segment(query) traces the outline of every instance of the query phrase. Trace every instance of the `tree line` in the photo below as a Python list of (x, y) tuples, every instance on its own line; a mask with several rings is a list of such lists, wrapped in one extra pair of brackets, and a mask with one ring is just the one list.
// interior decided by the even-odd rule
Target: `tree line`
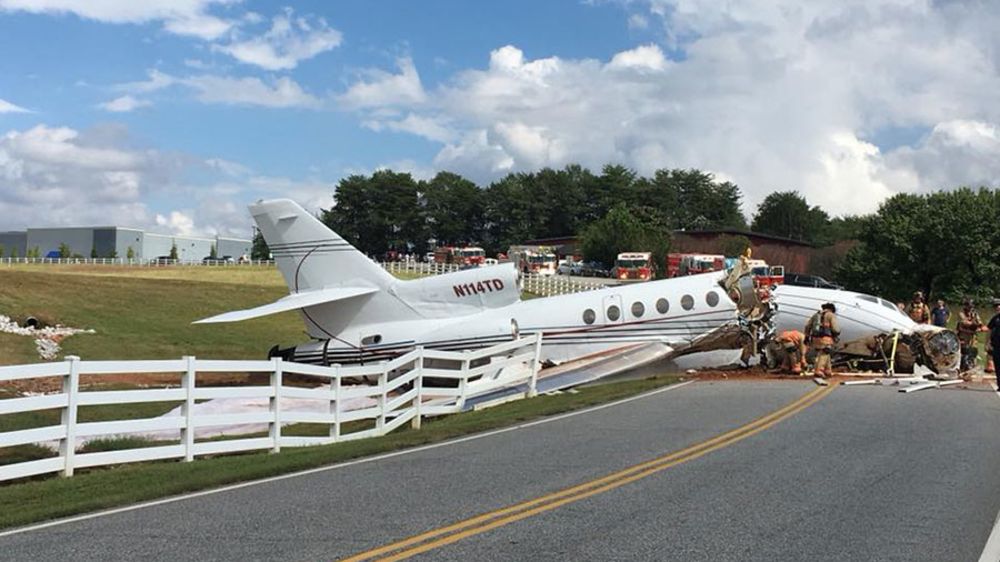
[[(598, 175), (576, 164), (562, 168), (510, 174), (483, 187), (457, 174), (442, 171), (429, 180), (415, 180), (410, 174), (384, 170), (344, 178), (336, 185), (334, 207), (321, 211), (321, 220), (366, 254), (378, 257), (389, 251), (422, 254), (436, 245), (481, 245), (491, 256), (525, 240), (579, 236), (587, 258), (609, 264), (618, 251), (652, 251), (659, 259), (669, 248), (672, 230), (743, 229), (807, 242), (819, 248), (850, 239), (855, 246), (832, 268), (834, 279), (848, 288), (902, 301), (916, 290), (954, 302), (966, 296), (982, 298), (1000, 293), (1000, 262), (992, 256), (1000, 244), (1000, 193), (989, 188), (945, 190), (928, 194), (899, 194), (883, 202), (874, 214), (833, 217), (795, 191), (773, 191), (759, 205), (749, 221), (741, 213), (742, 192), (738, 186), (700, 170), (662, 169), (645, 178), (627, 167), (607, 164)], [(254, 240), (254, 258), (267, 258), (267, 248), (259, 234)]]
[(621, 205), (667, 232), (674, 229), (747, 228), (740, 207), (742, 193), (734, 183), (717, 181), (711, 174), (697, 170), (660, 170), (646, 178), (623, 166), (607, 165), (599, 175), (574, 164), (559, 170), (546, 168), (536, 172), (512, 173), (484, 187), (451, 172), (441, 172), (429, 180), (415, 180), (410, 174), (381, 170), (369, 175), (352, 175), (340, 181), (335, 192), (335, 206), (322, 212), (321, 220), (362, 251), (377, 256), (391, 250), (421, 254), (431, 248), (432, 241), (438, 245), (480, 244), (491, 255), (530, 239), (576, 236), (597, 220), (603, 219), (614, 206)]

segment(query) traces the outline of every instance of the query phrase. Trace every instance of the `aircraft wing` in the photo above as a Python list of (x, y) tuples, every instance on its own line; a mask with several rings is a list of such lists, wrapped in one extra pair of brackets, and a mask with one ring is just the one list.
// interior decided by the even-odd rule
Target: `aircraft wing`
[(197, 324), (235, 322), (287, 311), (305, 308), (325, 303), (353, 298), (377, 292), (378, 288), (356, 287), (327, 288), (294, 293), (272, 303), (248, 309), (228, 312), (193, 322)]

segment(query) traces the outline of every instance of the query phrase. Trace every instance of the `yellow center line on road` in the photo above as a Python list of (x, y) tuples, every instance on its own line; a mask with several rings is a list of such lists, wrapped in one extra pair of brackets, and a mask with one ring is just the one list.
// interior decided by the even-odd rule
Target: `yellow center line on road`
[(344, 562), (357, 562), (376, 559), (388, 561), (400, 560), (459, 541), (466, 538), (614, 489), (691, 460), (740, 441), (769, 428), (817, 402), (834, 390), (835, 385), (815, 389), (782, 408), (737, 428), (686, 448), (615, 472), (600, 478), (504, 508), (486, 513), (346, 558)]

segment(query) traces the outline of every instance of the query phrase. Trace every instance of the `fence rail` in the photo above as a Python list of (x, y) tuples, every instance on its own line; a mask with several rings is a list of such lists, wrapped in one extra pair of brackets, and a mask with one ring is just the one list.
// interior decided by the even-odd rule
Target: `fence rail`
[[(198, 360), (194, 357), (164, 361), (83, 361), (75, 357), (56, 363), (0, 367), (0, 383), (47, 377), (61, 377), (62, 387), (56, 394), (0, 399), (0, 415), (20, 414), (59, 409), (60, 424), (0, 433), (0, 448), (58, 441), (58, 456), (0, 466), (0, 481), (56, 472), (71, 477), (77, 468), (165, 459), (193, 460), (198, 456), (265, 449), (278, 452), (281, 447), (324, 444), (384, 435), (408, 423), (419, 429), (422, 417), (460, 412), (469, 398), (498, 388), (527, 385), (525, 396), (534, 396), (540, 364), (541, 335), (532, 335), (477, 351), (457, 352), (417, 349), (390, 361), (373, 365), (324, 367), (286, 362), (278, 358), (265, 361)], [(82, 377), (122, 373), (179, 373), (180, 387), (108, 391), (80, 389)], [(77, 420), (80, 407), (134, 404), (145, 402), (179, 402), (179, 415), (82, 423)], [(175, 438), (155, 446), (89, 453), (77, 452), (79, 438), (119, 437), (155, 431), (174, 431)], [(267, 411), (214, 414), (199, 413), (198, 402), (223, 398), (255, 399), (267, 402)], [(198, 386), (201, 373), (268, 373), (268, 385), (232, 387)], [(267, 424), (267, 437), (244, 436), (222, 441), (197, 439), (198, 428), (245, 425)], [(292, 423), (327, 424), (327, 436), (284, 436), (283, 425)], [(314, 382), (312, 386), (286, 385), (286, 376), (295, 375)], [(349, 384), (360, 377), (373, 377), (378, 383), (369, 385)], [(364, 399), (362, 407), (348, 409), (346, 401)], [(361, 429), (346, 424), (366, 420), (367, 426)], [(321, 408), (303, 409), (303, 400)]]

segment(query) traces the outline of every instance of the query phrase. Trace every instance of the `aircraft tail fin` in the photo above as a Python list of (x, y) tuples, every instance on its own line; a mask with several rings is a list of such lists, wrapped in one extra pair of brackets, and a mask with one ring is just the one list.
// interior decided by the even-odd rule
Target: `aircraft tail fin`
[(380, 266), (355, 248), (296, 203), (286, 199), (259, 202), (250, 206), (250, 210), (291, 292), (296, 293), (326, 288), (343, 287), (387, 289), (396, 280)]

